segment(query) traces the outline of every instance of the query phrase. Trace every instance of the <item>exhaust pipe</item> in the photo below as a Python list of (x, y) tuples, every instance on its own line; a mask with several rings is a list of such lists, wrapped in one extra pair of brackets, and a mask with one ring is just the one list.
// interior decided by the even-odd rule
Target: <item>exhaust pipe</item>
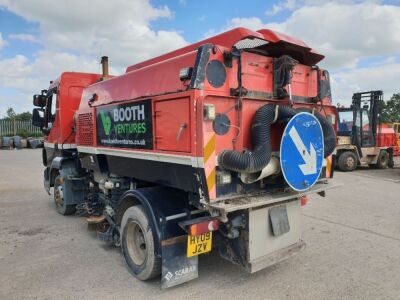
[(103, 56), (101, 57), (102, 73), (102, 80), (104, 80), (108, 78), (109, 76), (109, 69), (108, 60), (108, 56)]

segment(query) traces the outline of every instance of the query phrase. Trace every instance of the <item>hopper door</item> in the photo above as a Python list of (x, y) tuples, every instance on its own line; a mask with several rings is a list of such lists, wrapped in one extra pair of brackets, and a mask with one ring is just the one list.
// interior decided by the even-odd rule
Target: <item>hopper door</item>
[(190, 115), (190, 98), (181, 98), (179, 99), (160, 101), (155, 102), (155, 145), (156, 149), (161, 150), (184, 152), (190, 152), (191, 141), (190, 130), (191, 132)]

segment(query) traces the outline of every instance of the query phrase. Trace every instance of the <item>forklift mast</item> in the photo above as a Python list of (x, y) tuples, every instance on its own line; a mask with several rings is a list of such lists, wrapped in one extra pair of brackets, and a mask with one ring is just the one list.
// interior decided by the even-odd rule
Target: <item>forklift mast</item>
[(352, 144), (356, 145), (360, 156), (362, 156), (361, 148), (366, 147), (378, 147), (376, 140), (377, 130), (380, 130), (380, 112), (381, 104), (383, 101), (383, 92), (379, 90), (377, 91), (362, 92), (353, 94), (352, 101), (353, 118), (352, 135)]

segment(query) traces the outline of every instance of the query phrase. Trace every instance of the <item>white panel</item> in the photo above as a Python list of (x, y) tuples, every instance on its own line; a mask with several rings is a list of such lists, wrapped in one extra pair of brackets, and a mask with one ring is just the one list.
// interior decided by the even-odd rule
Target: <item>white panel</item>
[(249, 258), (250, 262), (260, 257), (265, 256), (283, 248), (290, 246), (300, 241), (301, 237), (301, 210), (300, 201), (296, 200), (283, 205), (286, 205), (290, 229), (289, 232), (279, 236), (275, 236), (272, 234), (272, 230), (269, 218), (269, 207), (249, 211)]

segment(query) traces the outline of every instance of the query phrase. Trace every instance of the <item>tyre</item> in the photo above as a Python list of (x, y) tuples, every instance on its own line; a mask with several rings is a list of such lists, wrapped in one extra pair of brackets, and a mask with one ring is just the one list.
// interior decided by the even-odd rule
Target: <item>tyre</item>
[(388, 167), (389, 161), (389, 155), (387, 151), (385, 150), (381, 150), (378, 156), (378, 161), (377, 159), (376, 167), (379, 169), (386, 169)]
[(76, 205), (67, 205), (64, 200), (63, 193), (63, 184), (64, 180), (62, 176), (60, 175), (59, 175), (55, 178), (54, 183), (54, 193), (53, 191), (54, 196), (54, 200), (56, 207), (57, 211), (62, 215), (70, 215), (75, 213), (76, 209)]
[(121, 249), (129, 270), (136, 278), (144, 281), (155, 277), (161, 275), (161, 259), (155, 255), (155, 245), (154, 241), (158, 239), (153, 232), (151, 227), (149, 218), (140, 204), (127, 209), (123, 216), (121, 224)]
[(350, 172), (355, 170), (357, 166), (357, 159), (356, 155), (352, 152), (345, 152), (341, 154), (340, 155), (338, 159), (338, 165), (340, 170), (346, 172)]

